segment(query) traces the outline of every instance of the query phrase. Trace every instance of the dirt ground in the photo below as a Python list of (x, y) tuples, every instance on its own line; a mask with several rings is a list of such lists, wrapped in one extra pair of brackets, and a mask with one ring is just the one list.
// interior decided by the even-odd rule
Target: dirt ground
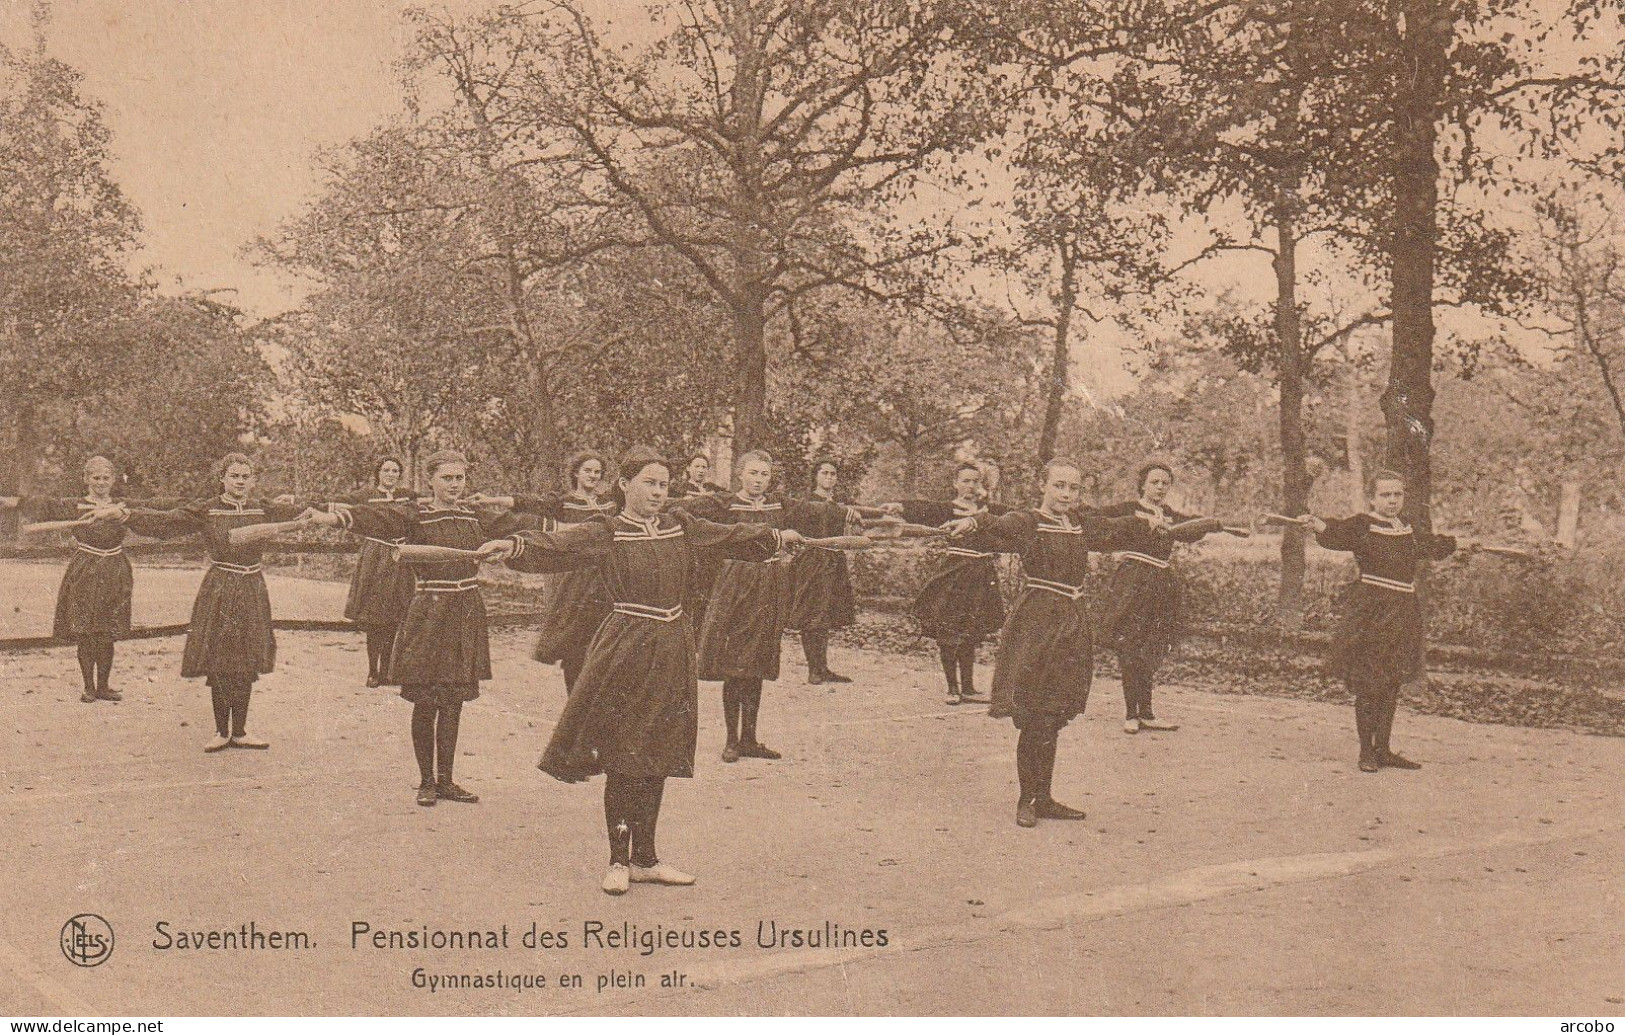
[[(202, 754), (212, 728), (205, 687), (178, 679), (180, 639), (121, 644), (115, 681), (126, 701), (82, 706), (70, 649), (0, 655), (7, 721), (0, 727), (0, 861), (11, 878), (0, 925), (0, 1013), (16, 1015), (401, 1014), (1386, 1014), (1619, 1016), (1625, 996), (1625, 740), (1401, 714), (1396, 739), (1424, 770), (1359, 774), (1348, 709), (1314, 702), (1160, 689), (1158, 713), (1184, 723), (1178, 733), (1123, 735), (1117, 684), (1098, 680), (1088, 715), (1062, 733), (1056, 796), (1089, 812), (1087, 822), (1014, 826), (1013, 729), (976, 708), (943, 706), (935, 667), (920, 659), (837, 649), (834, 664), (858, 679), (849, 687), (808, 686), (793, 642), (763, 707), (762, 736), (785, 760), (721, 764), (720, 691), (704, 683), (697, 778), (669, 783), (661, 826), (661, 857), (700, 875), (692, 889), (638, 886), (618, 900), (597, 890), (607, 856), (598, 783), (562, 786), (533, 767), (564, 699), (558, 671), (529, 661), (526, 631), (495, 634), (496, 676), (465, 712), (457, 780), (485, 797), (479, 805), (415, 806), (407, 705), (390, 690), (365, 690), (359, 637), (340, 633), (281, 633), (278, 669), (257, 688), (249, 725), (272, 749)], [(0, 636), (44, 634), (59, 568), (0, 563)], [(379, 929), (509, 930), (508, 948), (410, 950), (351, 944), (355, 923)], [(740, 931), (740, 947), (612, 949), (585, 939), (586, 926)], [(259, 931), (307, 932), (306, 949), (239, 951), (155, 947), (184, 931), (235, 930), (252, 921)], [(140, 571), (137, 622), (184, 621), (197, 571)], [(77, 913), (97, 913), (115, 930), (116, 950), (97, 968), (74, 967), (58, 948), (62, 925)], [(341, 609), (344, 586), (274, 577), (271, 596), (280, 616), (332, 617)], [(886, 931), (886, 945), (842, 949), (757, 946), (758, 927)], [(428, 976), (540, 974), (545, 989), (414, 987), (414, 970)], [(566, 934), (566, 948), (522, 945), (531, 926)]]

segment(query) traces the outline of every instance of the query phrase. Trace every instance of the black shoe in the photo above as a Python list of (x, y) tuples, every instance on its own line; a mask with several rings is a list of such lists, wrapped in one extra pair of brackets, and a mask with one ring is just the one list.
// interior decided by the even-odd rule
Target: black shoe
[(377, 688), (381, 686), (381, 680), (379, 676), (375, 674), (374, 675), (370, 675), (366, 681), (366, 686), (369, 688)]
[(1045, 799), (1036, 803), (1036, 813), (1039, 818), (1061, 820), (1082, 820), (1086, 818), (1085, 812), (1071, 808), (1052, 799)]
[(769, 760), (778, 760), (782, 758), (781, 754), (757, 741), (739, 743), (737, 748), (738, 754), (742, 757), (758, 758)]
[(961, 695), (954, 692), (950, 692), (946, 699), (946, 704), (950, 706), (956, 706), (961, 704), (963, 699)]
[(82, 694), (80, 701), (83, 703), (93, 703), (97, 700), (97, 696), (93, 690), (87, 689)]
[(427, 807), (435, 805), (438, 799), (436, 787), (431, 783), (424, 783), (418, 788), (416, 799), (418, 805)]
[(1379, 771), (1381, 767), (1376, 759), (1370, 756), (1362, 756), (1359, 761), (1358, 767), (1361, 772), (1374, 773)]
[(961, 703), (971, 704), (982, 703), (988, 703), (988, 698), (980, 695), (974, 690), (961, 692), (960, 699)]
[(438, 783), (435, 789), (436, 796), (441, 800), (464, 803), (476, 803), (480, 800), (478, 795), (464, 789), (453, 782)]
[(806, 682), (813, 685), (823, 684), (826, 680), (825, 674), (821, 672), (813, 670), (809, 670)]
[(1018, 804), (1016, 812), (1016, 824), (1021, 827), (1027, 828), (1036, 827), (1039, 816), (1037, 809), (1037, 804), (1034, 800), (1022, 799)]
[(742, 755), (739, 744), (730, 743), (725, 746), (721, 755), (723, 761), (730, 764), (738, 762)]
[(95, 699), (113, 702), (118, 702), (122, 700), (122, 695), (118, 692), (107, 687), (102, 687), (97, 690)]
[(853, 679), (847, 676), (835, 672), (831, 670), (826, 669), (821, 673), (823, 681), (831, 683), (852, 683)]
[(1379, 767), (1407, 770), (1418, 770), (1423, 767), (1418, 763), (1408, 759), (1397, 753), (1389, 751), (1380, 753), (1376, 760)]

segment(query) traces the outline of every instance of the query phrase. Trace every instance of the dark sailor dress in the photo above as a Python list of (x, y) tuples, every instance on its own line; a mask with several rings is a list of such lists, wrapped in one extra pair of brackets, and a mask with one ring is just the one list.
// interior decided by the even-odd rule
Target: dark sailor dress
[[(538, 638), (532, 656), (542, 664), (556, 664), (570, 654), (583, 652), (610, 611), (611, 601), (597, 568), (590, 567), (548, 576), (544, 583), (544, 597)], [(514, 512), (540, 517), (542, 530), (562, 531), (596, 517), (613, 516), (618, 507), (611, 501), (593, 499), (573, 493), (567, 496), (516, 497)]]
[[(56, 602), (52, 636), (69, 643), (83, 638), (116, 639), (130, 632), (133, 585), (132, 568), (123, 550), (128, 528), (119, 521), (100, 521), (71, 530), (74, 550), (62, 580)], [(30, 520), (42, 522), (77, 521), (102, 504), (88, 497), (76, 499), (51, 499), (25, 496), (19, 503), (20, 512)], [(107, 502), (156, 509), (174, 505), (174, 501), (133, 503), (114, 499)]]
[[(788, 594), (787, 565), (780, 560), (750, 560), (733, 558), (723, 559), (699, 638), (698, 677), (702, 680), (750, 679), (777, 680), (780, 668), (780, 651)], [(846, 507), (836, 504), (795, 500), (772, 496), (753, 501), (737, 494), (726, 497), (701, 499), (677, 508), (674, 512), (685, 512), (724, 524), (744, 523), (765, 524), (779, 531), (804, 521), (817, 520), (816, 512), (823, 512), (827, 521), (844, 520)]]
[(1102, 518), (1089, 513), (1050, 517), (1035, 509), (1010, 512), (998, 518), (978, 518), (978, 528), (990, 549), (1021, 555), (1026, 579), (1002, 629), (994, 675), (990, 717), (1012, 717), (1018, 729), (1034, 722), (1059, 728), (1084, 711), (1092, 681), (1093, 653), (1090, 614), (1084, 595), (1089, 553), (1121, 550), (1144, 524), (1134, 517)]
[(274, 670), (276, 647), (268, 589), (262, 573), (263, 543), (232, 545), (229, 540), (230, 530), (246, 526), (293, 520), (306, 509), (306, 503), (281, 504), (261, 499), (234, 501), (220, 495), (167, 511), (134, 509), (127, 524), (136, 533), (164, 539), (200, 533), (210, 559), (195, 601), (184, 649), (181, 676), (187, 678), (221, 676), (250, 679)]
[[(388, 685), (402, 687), (401, 696), (410, 701), (472, 701), (479, 696), (479, 682), (491, 677), (487, 614), (477, 580), (479, 564), (473, 557), (435, 565), (414, 565), (415, 590), (396, 635), (388, 669)], [(360, 535), (388, 541), (471, 550), (524, 527), (524, 522), (511, 512), (483, 514), (462, 506), (440, 506), (429, 500), (388, 504), (366, 504), (338, 511), (341, 527)]]
[(514, 535), (515, 553), (507, 563), (521, 571), (548, 570), (544, 565), (570, 564), (596, 569), (613, 599), (611, 613), (596, 631), (574, 691), (567, 702), (539, 767), (560, 780), (575, 781), (604, 772), (643, 777), (691, 777), (695, 755), (698, 701), (693, 632), (683, 606), (695, 550), (707, 549), (742, 562), (764, 562), (780, 547), (778, 531), (765, 524), (717, 524), (677, 510), (646, 524), (626, 516), (599, 518), (563, 531), (526, 531)]
[(1425, 629), (1414, 582), (1417, 562), (1447, 558), (1457, 547), (1454, 537), (1418, 534), (1407, 524), (1366, 513), (1326, 522), (1326, 529), (1315, 536), (1321, 548), (1352, 553), (1360, 571), (1357, 579), (1342, 591), (1340, 622), (1334, 638), (1332, 664), (1334, 672), (1353, 686), (1396, 686), (1420, 677), (1424, 671)]
[[(845, 551), (820, 547), (808, 547), (793, 558), (789, 566), (790, 599), (784, 626), (793, 630), (826, 630), (849, 627), (856, 621), (856, 604)], [(834, 505), (820, 508), (803, 507), (792, 512), (791, 527), (807, 537), (820, 538), (842, 535), (855, 513), (832, 509), (842, 505), (828, 498), (815, 496), (812, 501)]]
[[(1173, 536), (1155, 530), (1142, 522), (1118, 550), (1118, 564), (1112, 575), (1101, 630), (1102, 639), (1114, 649), (1153, 667), (1160, 666), (1182, 635), (1183, 603), (1179, 577), (1170, 563), (1175, 542), (1194, 542), (1221, 527), (1217, 519)], [(1140, 515), (1161, 517), (1173, 524), (1197, 520), (1172, 509), (1136, 500), (1093, 511), (1096, 516), (1113, 518)]]
[[(944, 644), (980, 643), (999, 630), (1005, 621), (1005, 610), (995, 563), (997, 552), (990, 548), (985, 533), (975, 532), (938, 547), (940, 557), (935, 572), (917, 594), (912, 610), (923, 635)], [(963, 517), (997, 518), (1009, 512), (1002, 504), (968, 504), (963, 501), (910, 500), (902, 502), (904, 521), (935, 526)]]
[[(363, 536), (345, 605), (344, 617), (364, 629), (392, 630), (401, 623), (415, 590), (415, 579), (410, 569), (396, 560), (394, 550), (400, 541)], [(375, 490), (344, 501), (353, 505), (381, 505), (415, 500), (418, 494), (408, 491)]]

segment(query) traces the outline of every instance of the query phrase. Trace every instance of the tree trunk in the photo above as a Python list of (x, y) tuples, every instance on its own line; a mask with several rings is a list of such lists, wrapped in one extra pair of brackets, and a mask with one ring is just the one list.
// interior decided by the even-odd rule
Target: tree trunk
[(747, 287), (742, 292), (733, 312), (733, 334), (735, 351), (734, 402), (734, 453), (736, 457), (760, 445), (766, 436), (766, 393), (767, 361), (765, 343), (765, 305), (763, 291)]
[(1401, 44), (1404, 57), (1395, 97), (1396, 142), (1392, 170), (1396, 222), (1391, 256), (1393, 340), (1389, 379), (1381, 400), (1387, 426), (1386, 463), (1406, 477), (1406, 516), (1419, 530), (1430, 531), (1431, 472), (1429, 451), (1434, 427), (1432, 373), (1434, 327), (1432, 311), (1437, 231), (1438, 171), (1435, 152), (1445, 57), (1454, 30), (1450, 14), (1435, 0), (1404, 0)]
[(903, 496), (913, 498), (917, 496), (917, 490), (919, 467), (918, 435), (906, 435), (901, 442), (904, 456), (903, 471)]
[(1054, 458), (1065, 397), (1069, 387), (1069, 334), (1077, 297), (1076, 278), (1077, 252), (1063, 241), (1058, 248), (1061, 276), (1056, 298), (1056, 314), (1053, 350), (1048, 379), (1045, 412), (1038, 445), (1037, 457), (1040, 468)]
[(1358, 513), (1367, 507), (1364, 486), (1363, 444), (1361, 433), (1361, 405), (1363, 399), (1359, 369), (1350, 362), (1348, 369), (1345, 404), (1347, 466), (1350, 473), (1350, 485), (1348, 491), (1348, 498), (1351, 511)]
[(505, 298), (514, 335), (526, 359), (527, 386), (531, 402), (531, 418), (529, 432), (534, 452), (533, 480), (538, 489), (562, 477), (562, 457), (545, 351), (536, 340), (525, 303), (525, 279), (516, 257), (514, 239), (510, 236), (507, 242)]
[[(1303, 419), (1305, 366), (1301, 338), (1301, 323), (1296, 298), (1296, 200), (1294, 186), (1280, 190), (1273, 210), (1278, 242), (1273, 264), (1277, 283), (1274, 323), (1278, 351), (1277, 362), (1280, 390), (1279, 429), (1282, 463), (1282, 512), (1294, 516), (1308, 511), (1310, 481), (1306, 461), (1306, 447)], [(1284, 530), (1281, 545), (1281, 581), (1278, 598), (1278, 616), (1283, 629), (1294, 632), (1301, 628), (1306, 567), (1305, 535), (1300, 528), (1289, 526)]]

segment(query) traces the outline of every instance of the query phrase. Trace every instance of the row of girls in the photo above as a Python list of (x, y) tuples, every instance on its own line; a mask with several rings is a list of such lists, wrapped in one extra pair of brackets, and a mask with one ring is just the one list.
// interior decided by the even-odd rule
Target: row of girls
[[(1173, 477), (1166, 465), (1150, 464), (1139, 475), (1140, 498), (1104, 511), (1083, 506), (1080, 468), (1063, 460), (1046, 465), (1038, 507), (1006, 510), (982, 502), (977, 468), (968, 464), (955, 474), (955, 499), (862, 506), (835, 502), (830, 482), (820, 499), (769, 496), (772, 459), (757, 451), (739, 457), (737, 494), (694, 483), (673, 488), (670, 465), (652, 450), (637, 448), (622, 458), (608, 506), (591, 492), (605, 465), (596, 455), (571, 462), (576, 485), (562, 497), (469, 496), (466, 459), (449, 451), (427, 457), (428, 495), (413, 499), (398, 489), (399, 464), (379, 464), (377, 489), (354, 501), (270, 500), (254, 495), (254, 467), (248, 456), (230, 454), (219, 463), (220, 495), (182, 505), (114, 500), (110, 464), (91, 461), (83, 500), (0, 499), (0, 504), (72, 528), (76, 550), (59, 599), (56, 636), (93, 645), (87, 696), (104, 696), (111, 642), (129, 629), (130, 572), (120, 548), (126, 531), (161, 538), (200, 534), (211, 558), (194, 607), (182, 664), (182, 677), (204, 677), (211, 688), (218, 734), (206, 751), (267, 746), (245, 730), (253, 682), (274, 666), (275, 646), (260, 553), (276, 535), (313, 526), (343, 527), (386, 555), (360, 562), (347, 613), (382, 630), (390, 613), (367, 610), (383, 585), (406, 603), (369, 678), (397, 687), (411, 704), (420, 804), (479, 800), (452, 780), (461, 710), (491, 675), (486, 616), (476, 580), (480, 560), (500, 560), (519, 570), (597, 581), (595, 588), (550, 596), (551, 607), (588, 598), (607, 606), (584, 646), (562, 641), (555, 649), (561, 661), (578, 648), (567, 705), (538, 767), (568, 783), (607, 773), (603, 806), (612, 854), (603, 890), (617, 894), (636, 882), (688, 884), (695, 878), (659, 861), (653, 838), (666, 778), (692, 776), (698, 717), (697, 678), (722, 682), (727, 734), (724, 760), (779, 757), (757, 735), (763, 682), (778, 677), (784, 570), (776, 561), (789, 546), (831, 552), (851, 546), (851, 537), (818, 534), (885, 517), (939, 527), (950, 545), (915, 606), (923, 626), (941, 645), (949, 691), (960, 699), (975, 689), (963, 649), (1002, 625), (990, 713), (1017, 725), (1018, 825), (1084, 816), (1053, 798), (1051, 787), (1059, 731), (1085, 709), (1094, 647), (1084, 589), (1091, 551), (1122, 553), (1106, 626), (1124, 664), (1125, 696), (1133, 729), (1159, 728), (1150, 708), (1150, 681), (1170, 643), (1179, 603), (1167, 563), (1174, 543), (1219, 531), (1224, 523), (1172, 513), (1162, 502)], [(1362, 769), (1414, 767), (1386, 746), (1393, 710), (1381, 695), (1408, 675), (1415, 602), (1395, 590), (1422, 556), (1439, 556), (1451, 545), (1442, 537), (1424, 544), (1398, 522), (1403, 483), (1378, 475), (1371, 514), (1332, 522), (1306, 517), (1328, 548), (1350, 550), (1389, 597), (1369, 594), (1345, 625), (1346, 674), (1356, 691)], [(1000, 552), (1021, 555), (1026, 585), (1002, 623), (991, 558)], [(393, 559), (404, 546), (414, 547), (409, 598)]]

